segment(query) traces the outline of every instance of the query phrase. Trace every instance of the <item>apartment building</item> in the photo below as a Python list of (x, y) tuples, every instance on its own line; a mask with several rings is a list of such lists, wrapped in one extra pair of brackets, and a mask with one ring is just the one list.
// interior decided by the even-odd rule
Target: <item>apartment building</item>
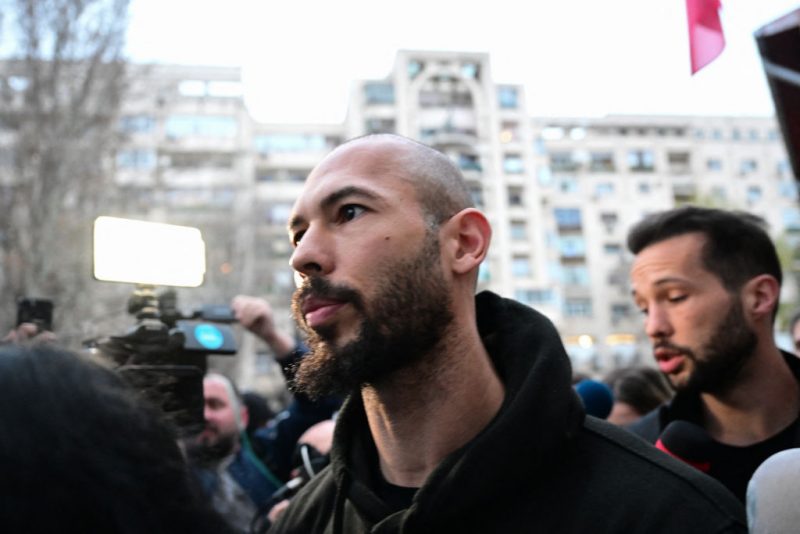
[[(131, 87), (119, 123), (125, 141), (116, 156), (116, 180), (126, 190), (126, 205), (115, 209), (118, 214), (201, 227), (209, 254), (205, 287), (179, 292), (185, 308), (213, 302), (223, 303), (238, 292), (265, 296), (276, 310), (280, 327), (293, 329), (288, 306), (294, 286), (285, 222), (306, 175), (330, 150), (345, 139), (370, 133), (391, 132), (417, 139), (447, 154), (462, 170), (475, 203), (487, 213), (494, 231), (492, 247), (480, 273), (479, 286), (532, 305), (555, 322), (577, 369), (598, 374), (617, 365), (651, 361), (639, 314), (630, 298), (627, 275), (631, 260), (624, 243), (628, 228), (647, 213), (689, 203), (744, 209), (765, 217), (792, 270), (800, 242), (800, 212), (796, 188), (774, 118), (610, 116), (600, 118), (530, 117), (522, 87), (494, 82), (487, 53), (400, 51), (384, 79), (355, 81), (344, 124), (279, 125), (258, 123), (246, 112), (239, 69), (186, 66), (133, 66)], [(273, 388), (277, 371), (265, 349), (247, 339), (235, 364), (224, 362), (246, 387)], [(796, 302), (795, 276), (790, 272), (783, 300)]]

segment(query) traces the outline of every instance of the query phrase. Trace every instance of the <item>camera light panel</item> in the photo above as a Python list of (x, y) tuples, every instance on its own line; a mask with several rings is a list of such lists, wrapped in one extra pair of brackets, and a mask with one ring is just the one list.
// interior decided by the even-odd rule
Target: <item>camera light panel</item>
[(205, 272), (205, 245), (198, 228), (103, 216), (96, 219), (94, 225), (94, 277), (99, 280), (165, 286), (196, 287), (202, 284)]

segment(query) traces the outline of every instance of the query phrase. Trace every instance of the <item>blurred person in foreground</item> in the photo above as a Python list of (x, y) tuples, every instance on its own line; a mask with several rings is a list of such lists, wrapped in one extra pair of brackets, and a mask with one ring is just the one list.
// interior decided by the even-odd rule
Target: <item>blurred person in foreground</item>
[[(252, 520), (271, 503), (273, 494), (289, 480), (292, 463), (292, 456), (298, 438), (313, 424), (330, 417), (337, 405), (324, 402), (316, 402), (302, 396), (297, 396), (288, 409), (266, 425), (248, 431), (251, 414), (233, 381), (221, 374), (210, 373), (204, 378), (205, 428), (200, 434), (186, 443), (186, 448), (196, 474), (216, 510), (241, 532), (249, 531)], [(275, 327), (272, 310), (267, 302), (257, 297), (238, 296), (232, 300), (232, 309), (240, 323), (267, 343), (289, 379), (291, 378), (292, 366), (303, 352), (290, 336)]]
[(47, 345), (0, 347), (0, 419), (3, 423), (0, 441), (0, 521), (4, 532), (146, 533), (228, 533), (224, 522), (207, 504), (190, 475), (171, 429), (161, 422), (158, 414), (146, 404), (113, 372), (83, 358)]
[(741, 505), (718, 483), (668, 457), (623, 430), (586, 415), (572, 386), (569, 360), (554, 327), (541, 313), (488, 292), (475, 295), (479, 266), (486, 257), (492, 231), (485, 216), (474, 208), (458, 168), (444, 155), (420, 143), (396, 135), (375, 135), (350, 141), (334, 150), (311, 172), (289, 220), (290, 238), (295, 248), (291, 262), (301, 281), (292, 305), (298, 324), (307, 332), (310, 351), (297, 368), (294, 387), (309, 394), (350, 394), (337, 418), (330, 465), (302, 489), (270, 531), (303, 533), (412, 532), (744, 532), (744, 514)]
[(631, 366), (616, 369), (607, 374), (603, 381), (612, 389), (614, 402), (607, 420), (612, 423), (621, 426), (626, 426), (638, 421), (642, 417), (672, 398), (673, 392), (663, 375), (654, 368), (642, 366)]
[[(672, 422), (683, 421), (700, 428), (706, 439), (693, 435), (684, 455), (692, 455), (692, 447), (703, 452), (693, 460), (744, 500), (747, 483), (755, 470), (769, 455), (800, 445), (800, 359), (777, 348), (772, 329), (778, 305), (782, 275), (775, 247), (765, 230), (763, 220), (751, 214), (696, 207), (685, 207), (650, 215), (631, 229), (627, 245), (635, 256), (631, 271), (633, 298), (644, 315), (645, 331), (651, 340), (657, 365), (677, 391), (675, 398), (629, 428), (651, 442), (656, 442)], [(675, 445), (684, 446), (678, 438)]]

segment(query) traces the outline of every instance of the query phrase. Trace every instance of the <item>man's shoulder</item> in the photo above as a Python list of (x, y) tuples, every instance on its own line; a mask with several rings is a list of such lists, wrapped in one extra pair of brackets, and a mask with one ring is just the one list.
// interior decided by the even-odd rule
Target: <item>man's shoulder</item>
[(702, 517), (703, 525), (697, 524), (695, 528), (705, 529), (709, 532), (743, 531), (745, 523), (744, 511), (740, 502), (719, 482), (658, 450), (639, 437), (604, 421), (587, 416), (584, 424), (583, 439), (579, 449), (595, 481), (612, 486), (615, 500), (639, 507), (640, 513), (653, 515), (666, 523), (678, 524), (682, 521), (688, 521), (693, 517)]

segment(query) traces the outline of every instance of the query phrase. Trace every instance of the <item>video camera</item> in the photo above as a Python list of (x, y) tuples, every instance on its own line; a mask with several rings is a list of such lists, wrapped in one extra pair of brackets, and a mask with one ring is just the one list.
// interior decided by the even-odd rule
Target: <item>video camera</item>
[(94, 275), (97, 280), (137, 284), (128, 302), (128, 312), (136, 317), (136, 324), (123, 335), (113, 335), (85, 341), (84, 348), (101, 355), (112, 362), (116, 370), (138, 391), (161, 410), (166, 420), (173, 424), (180, 436), (192, 435), (202, 430), (204, 423), (203, 378), (206, 372), (208, 355), (234, 355), (238, 349), (230, 324), (235, 321), (232, 310), (226, 306), (205, 306), (187, 315), (178, 310), (176, 293), (172, 288), (156, 295), (157, 285), (196, 287), (202, 284), (205, 268), (205, 247), (199, 229), (107, 217), (100, 217), (94, 223)]

